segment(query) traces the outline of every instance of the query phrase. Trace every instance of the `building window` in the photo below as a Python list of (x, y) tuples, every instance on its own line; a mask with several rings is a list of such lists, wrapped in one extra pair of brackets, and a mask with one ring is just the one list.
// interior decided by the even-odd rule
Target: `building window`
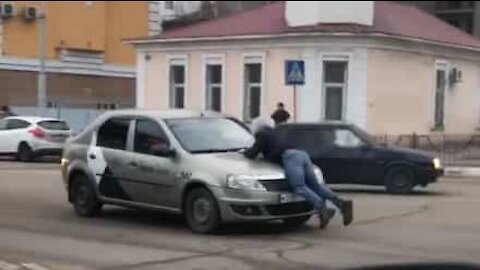
[(348, 62), (344, 61), (324, 61), (323, 65), (324, 73), (323, 80), (324, 102), (325, 100), (324, 109), (324, 116), (325, 120), (343, 120), (345, 112), (345, 98), (347, 86), (347, 72)]
[(223, 82), (222, 73), (222, 64), (207, 64), (206, 67), (206, 109), (220, 112), (222, 107), (222, 80)]
[(174, 9), (174, 5), (173, 1), (164, 1), (164, 3), (165, 9), (169, 10), (173, 10)]
[(261, 111), (261, 102), (262, 80), (262, 63), (246, 63), (244, 66), (245, 81), (244, 106), (244, 120), (249, 121), (259, 116)]
[(440, 129), (444, 127), (444, 112), (445, 98), (445, 94), (447, 83), (447, 70), (446, 65), (442, 64), (437, 64), (435, 74), (436, 74), (435, 95), (435, 100), (434, 123), (434, 128)]
[(60, 51), (60, 60), (63, 62), (82, 64), (93, 64), (97, 65), (104, 64), (105, 62), (105, 54), (102, 52), (86, 50), (77, 49), (69, 48), (65, 48)]
[(185, 69), (185, 64), (171, 63), (170, 66), (170, 76), (169, 99), (169, 108), (185, 108), (185, 78), (186, 74)]

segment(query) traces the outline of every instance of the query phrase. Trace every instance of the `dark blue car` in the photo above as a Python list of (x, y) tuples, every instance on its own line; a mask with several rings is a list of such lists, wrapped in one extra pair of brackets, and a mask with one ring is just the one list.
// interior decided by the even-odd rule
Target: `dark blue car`
[(390, 193), (410, 193), (415, 186), (425, 186), (436, 181), (439, 176), (444, 173), (439, 159), (418, 151), (407, 149), (390, 147), (383, 145), (376, 144), (367, 133), (353, 125), (341, 123), (324, 123), (320, 124), (287, 124), (276, 127), (280, 130), (281, 136), (292, 146), (306, 151), (311, 155), (313, 162), (322, 169), (326, 183), (337, 184), (384, 185)]

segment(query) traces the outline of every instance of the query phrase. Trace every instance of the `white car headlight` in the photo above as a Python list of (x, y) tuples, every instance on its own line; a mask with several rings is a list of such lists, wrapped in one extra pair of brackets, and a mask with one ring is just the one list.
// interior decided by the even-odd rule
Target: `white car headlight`
[(432, 162), (433, 162), (433, 165), (434, 169), (438, 170), (442, 169), (442, 167), (441, 162), (439, 158), (434, 158)]
[(228, 188), (237, 189), (253, 190), (260, 191), (266, 191), (266, 189), (256, 178), (252, 176), (240, 175), (228, 175), (226, 181), (226, 185)]
[(322, 171), (319, 168), (315, 167), (314, 170), (314, 172), (317, 178), (318, 183), (321, 185), (325, 184), (325, 183)]

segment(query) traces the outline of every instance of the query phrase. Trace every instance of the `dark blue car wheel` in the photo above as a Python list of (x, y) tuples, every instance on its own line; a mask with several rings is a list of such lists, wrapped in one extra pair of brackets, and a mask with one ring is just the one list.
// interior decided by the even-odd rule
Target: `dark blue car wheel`
[(406, 167), (393, 167), (386, 172), (385, 179), (385, 185), (388, 192), (394, 194), (404, 194), (411, 193), (415, 185), (415, 176), (413, 172), (410, 168)]

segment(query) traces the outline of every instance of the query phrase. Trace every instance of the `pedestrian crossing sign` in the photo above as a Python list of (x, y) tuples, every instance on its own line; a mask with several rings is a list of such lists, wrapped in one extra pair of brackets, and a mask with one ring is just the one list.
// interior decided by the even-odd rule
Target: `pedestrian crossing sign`
[(304, 61), (300, 60), (287, 60), (285, 63), (285, 79), (286, 85), (303, 85), (305, 82)]

